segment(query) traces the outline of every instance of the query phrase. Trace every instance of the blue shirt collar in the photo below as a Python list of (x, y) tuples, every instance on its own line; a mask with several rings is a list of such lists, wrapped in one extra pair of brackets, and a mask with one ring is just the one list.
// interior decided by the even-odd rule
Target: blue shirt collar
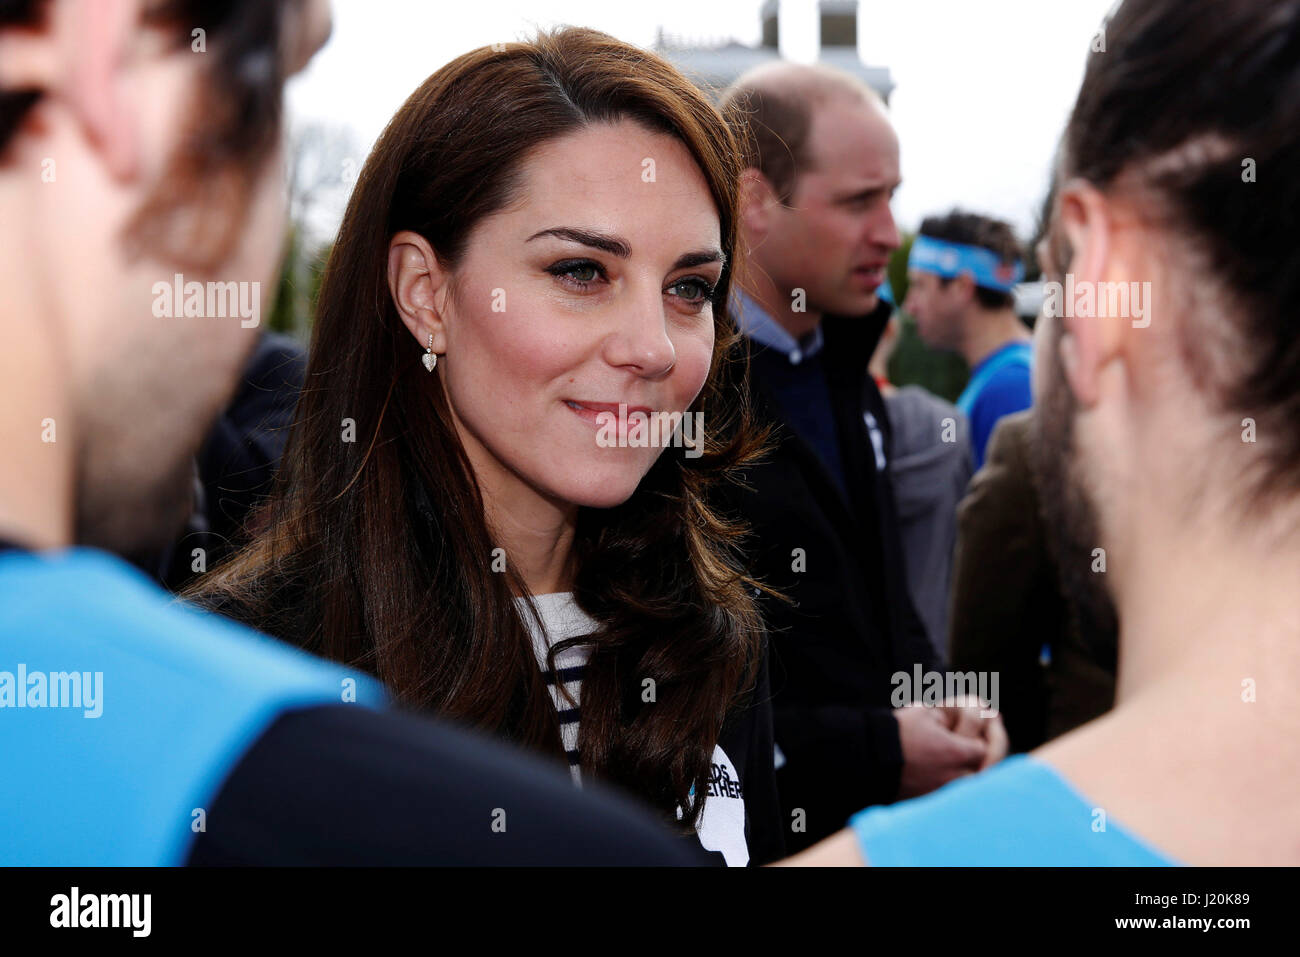
[(785, 329), (755, 300), (738, 287), (734, 290), (732, 310), (741, 332), (754, 341), (785, 355), (791, 364), (795, 365), (816, 355), (822, 349), (824, 338), (820, 324), (802, 340), (798, 340)]
[(1014, 341), (999, 347), (974, 366), (970, 371), (970, 377), (972, 378), (996, 360), (1001, 361), (1000, 357), (1009, 356), (1013, 354), (1023, 354), (1027, 358), (1032, 359), (1032, 342)]

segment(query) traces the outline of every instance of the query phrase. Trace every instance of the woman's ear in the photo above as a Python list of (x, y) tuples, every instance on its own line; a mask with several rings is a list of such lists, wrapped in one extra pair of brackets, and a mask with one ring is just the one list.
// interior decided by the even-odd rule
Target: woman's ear
[(445, 353), (447, 348), (444, 309), (447, 297), (449, 276), (426, 239), (413, 231), (397, 232), (390, 240), (388, 259), (388, 284), (396, 309), (404, 324), (421, 347), (428, 347), (432, 334), (432, 349), (435, 354)]

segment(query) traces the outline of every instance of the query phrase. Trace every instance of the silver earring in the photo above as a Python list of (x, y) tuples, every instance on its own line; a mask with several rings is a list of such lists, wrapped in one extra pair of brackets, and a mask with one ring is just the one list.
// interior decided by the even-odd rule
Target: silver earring
[(426, 354), (422, 357), (422, 361), (427, 371), (432, 372), (437, 364), (438, 356), (432, 352), (433, 334), (429, 333), (429, 344)]

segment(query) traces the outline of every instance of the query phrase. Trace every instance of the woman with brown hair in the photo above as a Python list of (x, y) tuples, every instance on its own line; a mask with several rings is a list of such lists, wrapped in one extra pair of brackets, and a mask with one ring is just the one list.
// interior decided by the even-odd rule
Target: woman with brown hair
[(782, 853), (762, 627), (735, 547), (741, 529), (710, 508), (709, 490), (754, 458), (763, 443), (739, 397), (735, 330), (723, 309), (736, 265), (737, 148), (724, 120), (702, 94), (663, 59), (590, 30), (563, 29), (528, 42), (474, 50), (440, 69), (413, 94), (386, 128), (362, 171), (326, 270), (303, 393), (273, 496), (260, 516), (258, 538), (190, 590), (189, 597), (322, 655), (371, 671), (409, 706), (450, 716), (568, 760), (575, 773), (622, 784), (732, 865), (773, 860)]

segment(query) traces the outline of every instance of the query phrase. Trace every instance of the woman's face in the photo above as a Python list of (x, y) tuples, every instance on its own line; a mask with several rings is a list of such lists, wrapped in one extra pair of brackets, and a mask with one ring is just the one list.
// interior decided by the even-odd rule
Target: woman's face
[(685, 413), (706, 382), (714, 341), (714, 319), (710, 298), (723, 269), (719, 218), (704, 176), (684, 145), (674, 138), (626, 121), (595, 125), (543, 145), (524, 163), (521, 201), (481, 221), (472, 232), (455, 275), (455, 293), (446, 303), (439, 370), (458, 431), (482, 488), (495, 504), (527, 506), (538, 495), (558, 506), (611, 507), (628, 499), (670, 439), (668, 427), (652, 446), (636, 447), (621, 424), (612, 429), (601, 411)]

